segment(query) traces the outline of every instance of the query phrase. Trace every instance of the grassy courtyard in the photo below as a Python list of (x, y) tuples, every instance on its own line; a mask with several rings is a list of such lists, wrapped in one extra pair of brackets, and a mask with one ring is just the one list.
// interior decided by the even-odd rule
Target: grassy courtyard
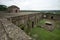
[[(30, 36), (35, 40), (60, 40), (60, 28), (59, 30), (60, 26), (60, 21), (59, 23), (57, 22), (56, 26), (58, 27), (55, 27), (55, 29), (51, 31), (49, 31), (45, 29), (38, 27), (32, 28), (31, 33), (30, 31)], [(43, 20), (41, 22), (45, 23), (43, 21)]]
[(56, 29), (55, 29), (51, 32), (44, 29), (42, 28), (36, 27), (32, 29), (31, 33), (31, 37), (35, 39), (36, 40), (60, 40), (60, 30)]

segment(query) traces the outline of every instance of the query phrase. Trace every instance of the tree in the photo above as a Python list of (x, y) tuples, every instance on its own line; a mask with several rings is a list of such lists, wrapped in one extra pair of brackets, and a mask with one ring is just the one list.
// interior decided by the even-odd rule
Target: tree
[(0, 5), (0, 11), (6, 11), (7, 10), (7, 6), (5, 5)]

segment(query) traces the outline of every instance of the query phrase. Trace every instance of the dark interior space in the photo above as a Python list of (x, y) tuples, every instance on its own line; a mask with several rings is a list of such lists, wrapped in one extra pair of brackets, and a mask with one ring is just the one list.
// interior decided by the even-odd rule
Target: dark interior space
[(51, 19), (53, 19), (53, 16), (51, 16)]
[(34, 26), (34, 22), (32, 22), (32, 29)]
[(51, 26), (53, 24), (47, 23), (44, 24)]

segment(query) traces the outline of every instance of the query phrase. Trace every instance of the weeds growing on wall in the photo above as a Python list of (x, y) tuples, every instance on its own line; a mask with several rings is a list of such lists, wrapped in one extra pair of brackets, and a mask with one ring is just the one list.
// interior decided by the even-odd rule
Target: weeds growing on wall
[(42, 27), (40, 26), (45, 23), (46, 20), (45, 19), (41, 19), (37, 24), (36, 26), (38, 27)]

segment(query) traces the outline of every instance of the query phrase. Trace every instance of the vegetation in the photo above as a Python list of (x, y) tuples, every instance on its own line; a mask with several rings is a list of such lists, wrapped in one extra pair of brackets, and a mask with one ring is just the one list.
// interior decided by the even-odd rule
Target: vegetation
[[(40, 25), (44, 24), (46, 20), (44, 18), (43, 20), (39, 20), (41, 21), (36, 25), (38, 26), (34, 28), (33, 27), (31, 31), (27, 30), (27, 34), (29, 32), (28, 36), (29, 34), (33, 39), (38, 40), (60, 40), (60, 21), (55, 21), (56, 23), (55, 29), (51, 31), (45, 30), (47, 29), (40, 28)], [(25, 26), (24, 24), (20, 24), (19, 26), (22, 30)], [(30, 22), (31, 22), (31, 21), (30, 20)]]
[[(32, 29), (30, 33), (30, 35), (33, 39), (38, 40), (60, 40), (60, 29), (58, 29), (60, 26), (60, 22), (55, 22), (57, 23), (55, 29), (51, 31), (46, 30), (37, 26), (38, 27), (32, 28)], [(46, 21), (44, 20), (40, 21), (40, 23), (42, 24)]]
[(24, 24), (21, 24), (17, 26), (20, 27), (23, 31), (25, 26)]
[(33, 28), (31, 32), (31, 35), (30, 35), (33, 39), (40, 40), (60, 40), (60, 30), (56, 29), (55, 29), (51, 32), (46, 30), (42, 28), (36, 27), (37, 28)]
[(44, 19), (40, 20), (40, 21), (36, 26), (40, 27), (40, 25), (44, 24), (46, 20)]
[(7, 10), (7, 6), (5, 5), (0, 5), (0, 11), (6, 11)]
[(18, 25), (18, 27), (25, 31), (28, 35), (29, 32), (29, 28), (24, 27), (27, 25), (23, 24), (19, 24), (21, 25)]

